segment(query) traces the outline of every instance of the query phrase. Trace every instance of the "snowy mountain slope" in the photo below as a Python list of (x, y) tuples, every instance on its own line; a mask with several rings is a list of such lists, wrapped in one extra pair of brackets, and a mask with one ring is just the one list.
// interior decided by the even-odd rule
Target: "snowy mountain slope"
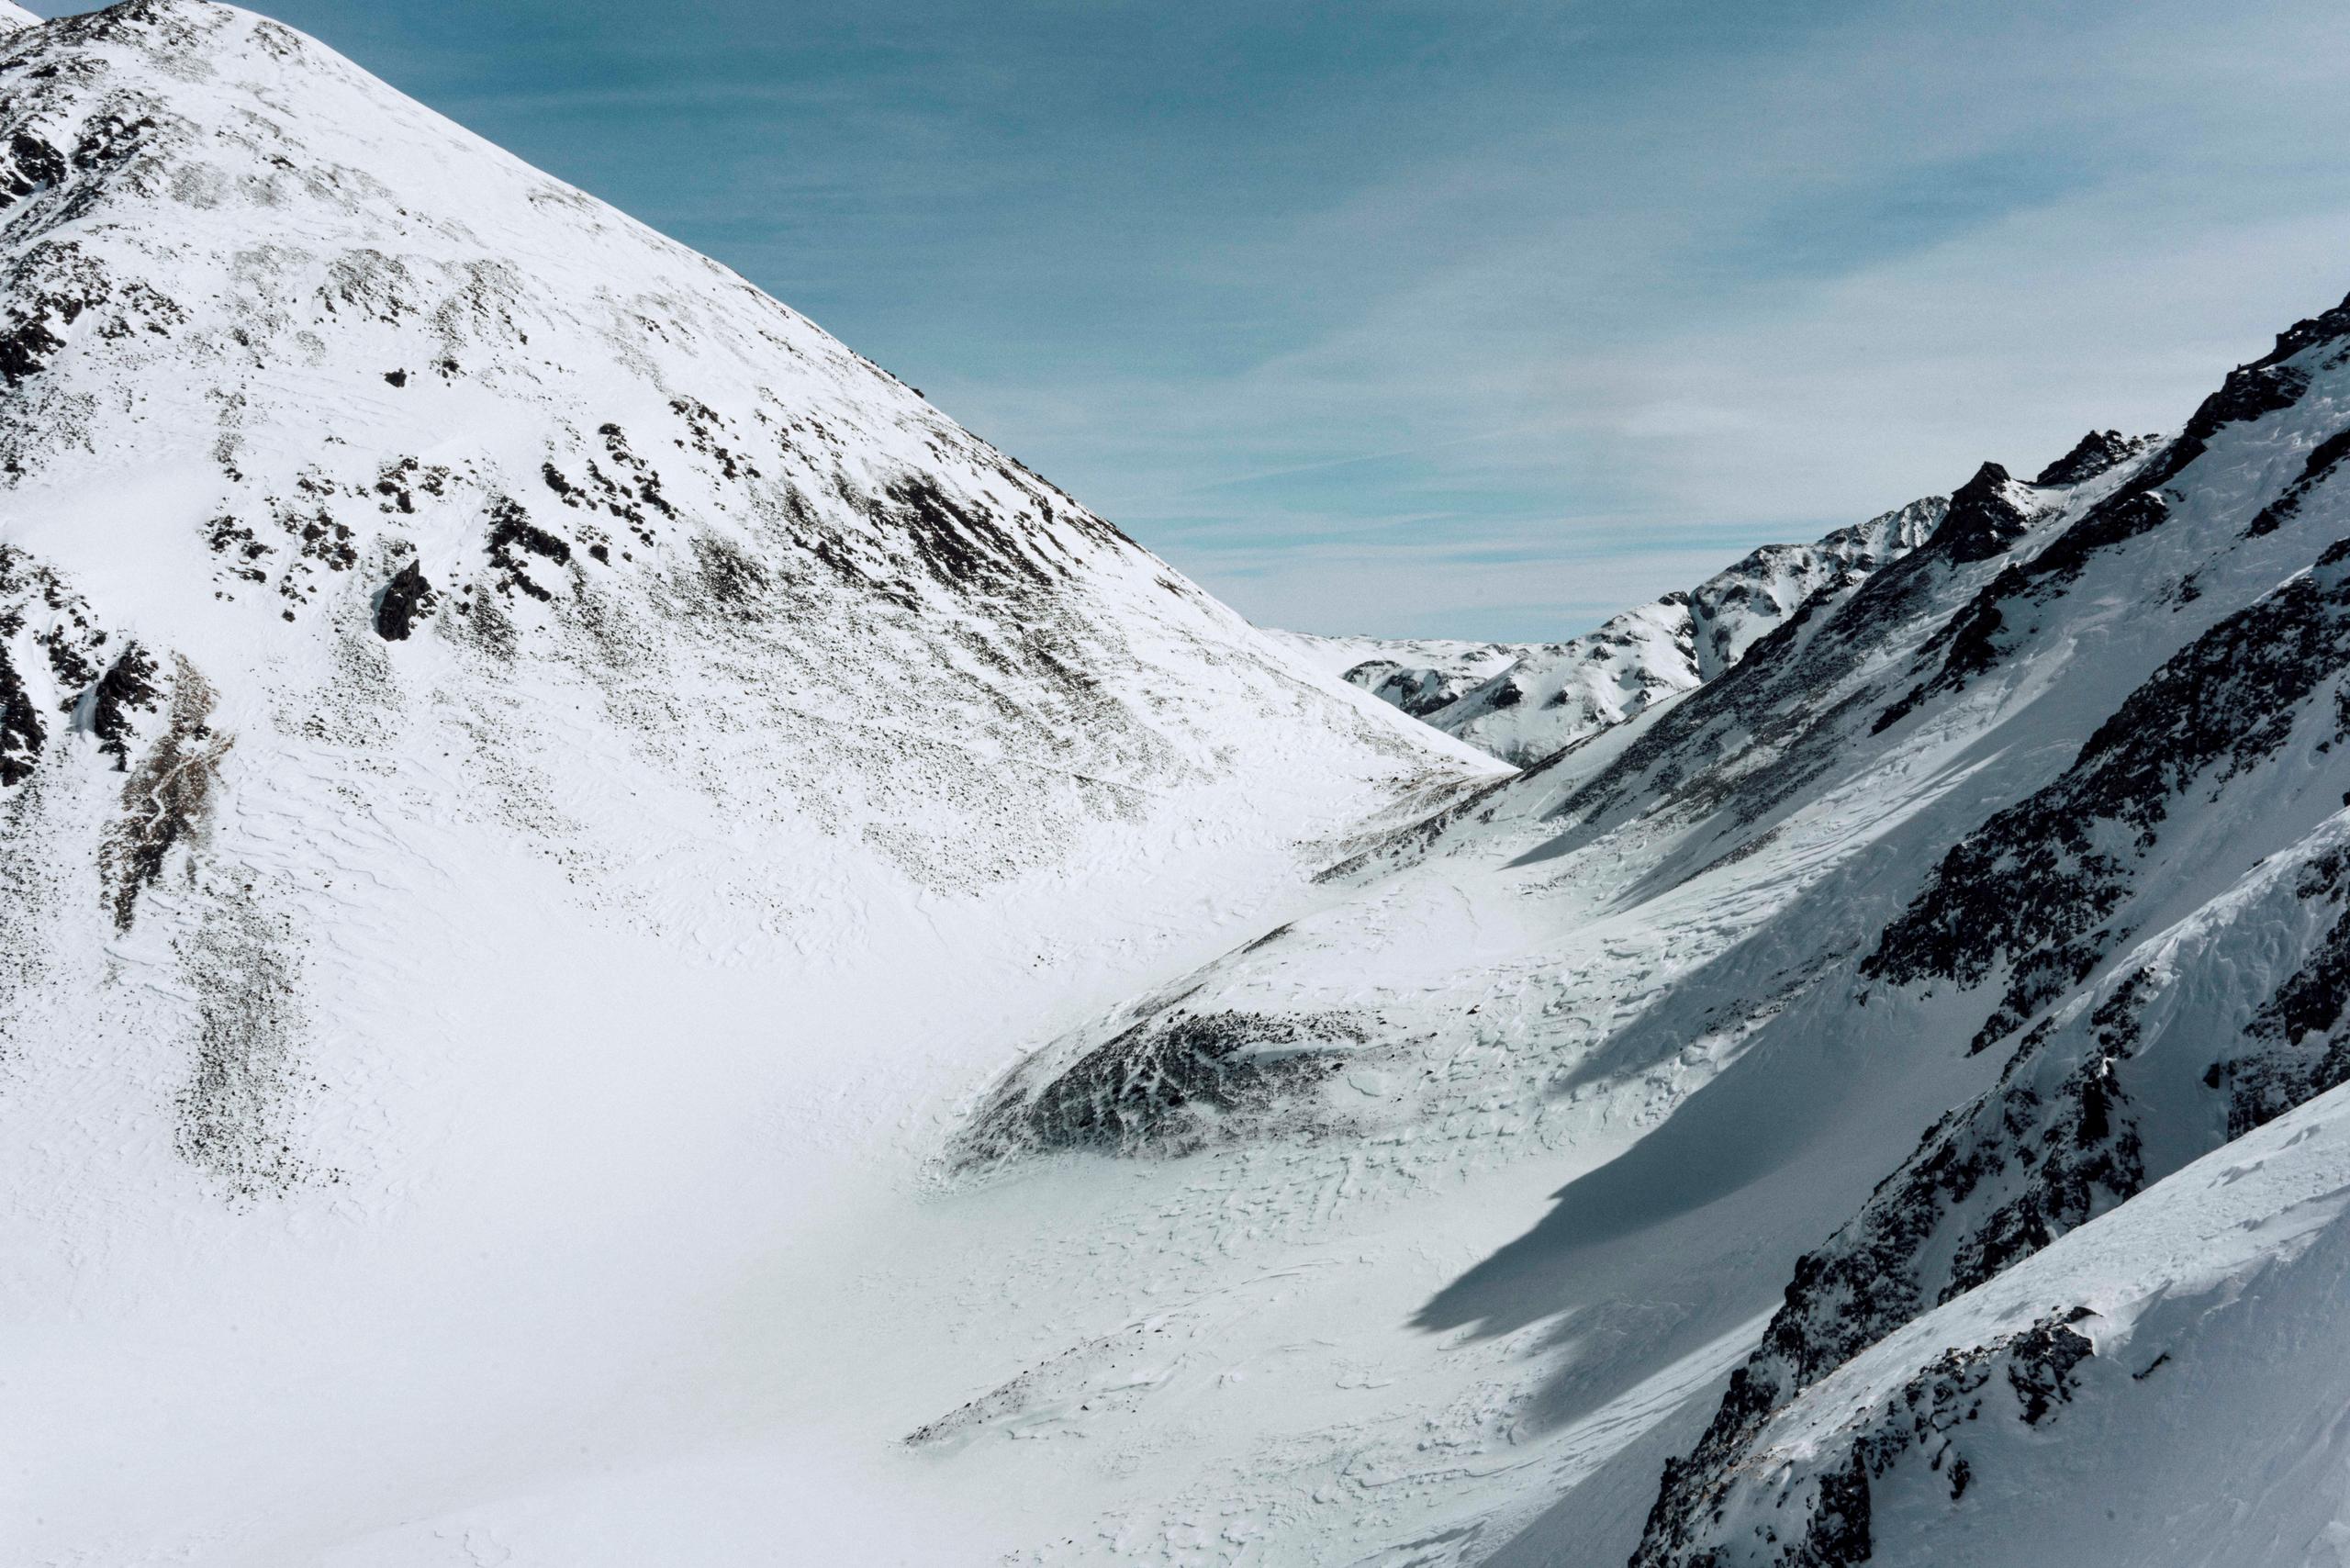
[[(2350, 527), (2333, 491), (2340, 312), (2288, 331), (2275, 354), (2234, 374), (2176, 438), (2031, 486), (1986, 465), (1919, 549), (1790, 618), (1728, 673), (1381, 840), (1333, 870), (1326, 906), (1046, 1046), (979, 1105), (958, 1151), (970, 1169), (1001, 1171), (1040, 1149), (1179, 1154), (1341, 1172), (1375, 1193), (1441, 1178), (1494, 1192), (1547, 1161), (1567, 1180), (1552, 1215), (1431, 1297), (1421, 1326), (1523, 1358), (1499, 1401), (1508, 1435), (1455, 1455), (1497, 1479), (1436, 1491), (1416, 1515), (1425, 1545), (1395, 1561), (1620, 1560), (1657, 1506), (1645, 1561), (1693, 1561), (1715, 1464), (1736, 1465), (1751, 1425), (1673, 1472), (1657, 1502), (1651, 1433), (1690, 1432), (1686, 1405), (1769, 1320), (1796, 1256), (1852, 1215), (1946, 1110), (1996, 1092), (2001, 1043), (2099, 982), (2132, 931), (2161, 930), (2221, 895), (2246, 867), (2319, 829), (2349, 787), (2329, 707), (2344, 659), (2332, 623), (2333, 545)], [(2167, 1169), (2211, 1146), (2217, 1091), (2202, 1091), (2207, 1126), (2166, 1129)], [(1886, 970), (1908, 931), (1933, 933), (1934, 977)], [(2327, 1081), (2303, 1061), (2291, 1093)], [(1854, 1316), (1855, 1349), (1882, 1329)]]
[(1727, 1563), (2179, 1564), (2288, 1568), (2337, 1560), (2350, 1532), (2344, 1499), (2342, 1295), (2350, 1252), (2343, 1209), (2350, 1186), (2350, 1106), (2339, 1092), (2323, 1095), (2193, 1163), (1990, 1282), (1918, 1319), (1848, 1362), (1774, 1420), (1726, 1499), (1711, 1561)]
[(1421, 713), (1431, 724), (1523, 767), (1732, 667), (1757, 641), (1822, 591), (1845, 588), (1921, 543), (1942, 521), (1942, 498), (1929, 498), (1807, 544), (1763, 546), (1690, 590), (1626, 612), (1568, 643), (1524, 648), (1516, 661), (1443, 705)]
[[(1583, 636), (1554, 644), (1483, 644), (1439, 640), (1385, 640), (1275, 632), (1270, 635), (1384, 700), (1516, 766), (1528, 766), (1731, 667), (1754, 643), (1825, 589), (1847, 587), (1923, 542), (1940, 522), (1946, 502), (1934, 496), (1805, 544), (1762, 546), (1693, 588), (1626, 611)], [(2093, 435), (2049, 471), (2089, 477), (2098, 459), (2125, 450)]]
[[(1757, 1356), (1735, 1375), (1729, 1398), (1695, 1450), (1712, 1511), (1754, 1469), (1755, 1414), (1772, 1409), (1772, 1391), (1806, 1388), (1936, 1305), (1953, 1302), (2098, 1215), (2159, 1205), (2155, 1182), (2344, 1081), (2327, 1042), (2340, 1008), (2334, 1001), (2349, 815), (2337, 814), (2291, 849), (2270, 857), (2196, 914), (2139, 946), (2107, 981), (2076, 997), (2030, 1036), (1990, 1090), (1943, 1117), (1844, 1227), (1802, 1262)], [(1695, 1538), (1728, 1544), (1738, 1532), (1709, 1511)], [(1674, 1502), (1695, 1490), (1684, 1468), (1666, 1490)], [(1856, 1505), (1871, 1491), (1863, 1484), (1846, 1490)], [(1692, 1547), (1686, 1526), (1673, 1551)]]
[[(2333, 817), (2343, 798), (2334, 694), (2350, 655), (2339, 618), (2344, 521), (2338, 498), (2294, 541), (2316, 563), (2202, 630), (2103, 719), (2064, 775), (1987, 818), (1952, 848), (1908, 911), (1885, 929), (1860, 974), (1899, 984), (2004, 985), (1969, 1046), (1986, 1049), (2031, 1024), (1998, 1090), (1940, 1125), (1843, 1231), (1803, 1261), (1757, 1356), (1742, 1370), (1690, 1461), (1669, 1471), (1639, 1562), (1701, 1561), (1726, 1484), (1745, 1469), (1757, 1431), (1785, 1400), (1918, 1311), (1975, 1285), (2196, 1155), (2337, 1081), (2301, 1041), (2331, 1022), (2322, 952), (2298, 979), (2279, 937), (2309, 923), (2267, 912), (2254, 927), (2260, 964), (2226, 953), (2198, 958), (2218, 971), (2219, 1014), (2184, 1031), (2198, 1093), (2165, 1090), (2145, 1018), (2150, 981), (2137, 973), (2094, 1009), (2080, 987), (2132, 933), (2198, 910), (2247, 861), (2278, 854)], [(2322, 494), (2350, 328), (2350, 311), (2338, 310), (2285, 333), (2275, 353), (2234, 374), (2178, 438), (2025, 563), (2008, 566), (1914, 662), (1935, 675), (1877, 719), (1880, 731), (1904, 721), (1921, 693), (1957, 689), (2031, 659), (2035, 635), (2064, 647), (2039, 622), (2111, 613), (2124, 601), (2082, 591), (2134, 554), (2140, 581), (2170, 584), (2171, 620), (2186, 618), (2211, 580), (2259, 586), (2290, 570), (2291, 556), (2261, 548), (2279, 532), (2280, 498)], [(2329, 888), (2322, 859), (2285, 881), (2289, 902), (2324, 901)], [(2236, 1071), (2247, 1085), (2232, 1106), (2225, 1089)], [(2087, 664), (2109, 679), (2112, 659)], [(2147, 568), (2186, 563), (2176, 577)]]
[[(1841, 812), (1787, 856), (1742, 868), (1724, 859), (1702, 883), (1659, 883), (1652, 834), (1593, 835), (1569, 852), (1555, 819), (1562, 798), (1615, 774), (1675, 717), (1669, 701), (1595, 731), (1523, 774), (1492, 782), (1437, 816), (1378, 837), (1325, 876), (1333, 902), (1311, 919), (1270, 933), (1187, 980), (1032, 1057), (982, 1112), (959, 1159), (981, 1162), (1031, 1148), (1191, 1148), (1210, 1141), (1443, 1119), (1455, 1092), (1423, 1064), (1428, 1050), (1454, 1051), (1461, 1017), (1507, 995), (1506, 1019), (1480, 1019), (1476, 1036), (1516, 1035), (1488, 1072), (1468, 1074), (1469, 1096), (1487, 1114), (1511, 1103), (1516, 1126), (1542, 1120), (1547, 1084), (1668, 989), (1672, 974), (1718, 955), (1859, 846)], [(1365, 1106), (1332, 1082), (1342, 1067), (1399, 1081)], [(1557, 955), (1586, 943), (1608, 954), (1567, 969)], [(1865, 579), (1855, 576), (1821, 601), (1851, 596)], [(1430, 859), (1420, 876), (1384, 876)]]
[(1530, 646), (1506, 666), (1423, 717), (1438, 728), (1455, 734), (1517, 766), (1527, 766), (1585, 735), (1622, 722), (1662, 698), (1687, 689), (1697, 681), (1694, 622), (1687, 596), (1676, 593), (1614, 617), (1590, 633), (1563, 644)]
[(1928, 497), (1860, 524), (1838, 530), (1809, 544), (1763, 546), (1691, 590), (1691, 607), (1701, 678), (1712, 679), (1736, 663), (1762, 636), (1790, 617), (1824, 588), (1872, 572), (1908, 554), (1932, 535), (1949, 507), (1946, 498)]
[[(1947, 1523), (1995, 1562), (2053, 1511), (2019, 1455), (2118, 1488), (2143, 1425), (2161, 1479), (2217, 1462), (2191, 1417), (2282, 1415), (2235, 1471), (2319, 1541), (2328, 1473), (2281, 1462), (2322, 1401), (2244, 1372), (2272, 1330), (2322, 1352), (2332, 1242), (2260, 1259), (2327, 1182), (2340, 996), (2346, 312), (2298, 325), (2161, 442), (2098, 432), (2027, 484), (1987, 464), (1948, 503), (1877, 519), (1842, 558), (1762, 554), (1690, 598), (1688, 658), (1727, 663), (1511, 772), (1347, 684), (1326, 653), (1248, 628), (1113, 529), (740, 280), (476, 142), (297, 35), (200, 0), (149, 0), (0, 39), (0, 1177), (8, 1191), (0, 1536), (10, 1562), (590, 1568), (652, 1562), (1385, 1562), (1704, 1561), (1832, 1486), (1881, 1559), (1928, 1559)], [(1957, 1513), (1902, 1390), (1983, 1400)], [(2240, 1517), (2209, 1511), (2170, 1548), (2121, 1531), (2140, 1562), (2257, 1560)], [(2208, 1280), (2244, 1281), (2252, 1311), (2196, 1313)]]
[[(1677, 709), (1669, 703), (1371, 847), (1326, 882), (1327, 905), (1046, 1047), (979, 1105), (954, 1158), (1017, 1190), (1024, 1155), (1075, 1149), (1194, 1157), (1137, 1169), (1146, 1193), (1182, 1177), (1174, 1214), (1282, 1215), (1298, 1189), (1339, 1195), (1309, 1237), (1354, 1251), (1358, 1292), (1391, 1301), (1398, 1226), (1440, 1211), (1423, 1195), (1459, 1191), (1484, 1219), (1565, 1180), (1608, 1186), (1651, 1219), (1579, 1238), (1564, 1269), (1505, 1267), (1494, 1288), (1458, 1282), (1414, 1313), (1446, 1354), (1413, 1353), (1359, 1326), (1354, 1354), (1398, 1386), (1435, 1387), (1417, 1408), (1457, 1404), (1440, 1372), (1478, 1376), (1472, 1423), (1445, 1422), (1439, 1446), (1408, 1403), (1381, 1423), (1327, 1419), (1236, 1460), (1204, 1496), (1268, 1524), (1249, 1539), (1278, 1560), (1341, 1561), (1422, 1536), (1445, 1541), (1441, 1561), (1473, 1561), (1563, 1488), (1621, 1479), (1615, 1462), (1724, 1369), (1767, 1312), (1783, 1263), (1851, 1207), (1934, 1114), (1983, 1081), (1979, 1064), (1823, 1040), (1808, 995), (1818, 969), (1898, 911), (1882, 874), (1915, 808), (1867, 778), (1850, 781), (1760, 852), (1660, 884), (1657, 857), (1676, 846), (1639, 824), (1570, 848), (1551, 813), (1561, 797), (1612, 767)], [(1753, 1184), (1740, 1205), (1676, 1203), (1647, 1148), (1697, 1190), (1740, 1169), (1719, 1126), (1676, 1141), (1659, 1122), (1720, 1074), (1736, 1118), (1751, 1121), (1762, 1084), (1765, 1124), (1818, 1158), (1792, 1184)], [(984, 1445), (1008, 1437), (1056, 1368), (1083, 1363), (1076, 1343), (1013, 1364), (915, 1428)], [(1255, 1222), (1232, 1247), (1257, 1270), (1278, 1266), (1284, 1229)], [(1889, 1009), (1869, 1040), (1905, 1044), (1933, 1036)], [(1223, 1419), (1243, 1432), (1270, 1417), (1236, 1393)], [(1937, 794), (1954, 781), (1929, 771), (1909, 785)], [(1635, 1531), (1645, 1498), (1617, 1505)], [(1093, 1406), (1096, 1441), (1117, 1430)], [(1061, 1409), (1092, 1403), (1073, 1391), (1052, 1400)]]
[[(1157, 982), (1310, 896), (1303, 876), (1382, 812), (1417, 814), (1495, 766), (1293, 658), (1091, 514), (738, 278), (496, 151), (286, 28), (200, 0), (142, 1), (13, 33), (0, 46), (0, 1083), (9, 1253), (6, 1543), (10, 1562), (316, 1562), (487, 1501), (520, 1529), (550, 1490), (716, 1450), (744, 1490), (697, 1527), (771, 1543), (781, 1522), (844, 1554), (913, 1559), (970, 1531), (1044, 1529), (1045, 1495), (954, 1524), (890, 1447), (911, 1413), (956, 1387), (949, 1303), (896, 1306), (870, 1238), (920, 1233), (915, 1149), (1028, 1031)], [(657, 1530), (708, 1476), (643, 1497), (631, 1530)], [(572, 1562), (644, 1560), (621, 1529)], [(462, 1540), (402, 1550), (411, 1563), (471, 1551)]]
[[(10, 668), (12, 771), (67, 761), (80, 729), (159, 730), (171, 688), (323, 645), (338, 692), (299, 701), (315, 739), (358, 741), (386, 706), (464, 677), (542, 670), (588, 694), (653, 757), (730, 756), (755, 733), (800, 784), (792, 816), (877, 850), (920, 887), (978, 885), (1064, 860), (1080, 823), (1142, 815), (1141, 801), (1216, 780), (1229, 734), (1164, 698), (1164, 668), (1214, 663), (1248, 692), (1226, 713), (1315, 714), (1391, 780), (1454, 761), (1351, 699), (1335, 698), (1108, 525), (926, 408), (911, 392), (735, 278), (474, 141), (284, 29), (206, 6), (129, 6), (41, 28), (13, 60), (8, 280), (12, 589), (27, 601)], [(679, 768), (720, 800), (775, 791), (735, 756)], [(101, 669), (122, 671), (120, 710), (76, 711)], [(137, 550), (92, 519), (129, 503), (143, 512)], [(476, 736), (500, 721), (477, 704), (465, 722)]]

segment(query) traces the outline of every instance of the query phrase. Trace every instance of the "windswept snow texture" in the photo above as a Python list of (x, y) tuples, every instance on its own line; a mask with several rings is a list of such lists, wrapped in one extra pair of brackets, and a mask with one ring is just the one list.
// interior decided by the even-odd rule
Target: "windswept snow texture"
[(1257, 632), (1071, 498), (742, 280), (467, 136), (297, 33), (205, 0), (143, 1), (0, 34), (0, 1171), (6, 1189), (0, 1558), (27, 1564), (586, 1568), (815, 1562), (1064, 1564), (2306, 1564), (2350, 1542), (2338, 1426), (2350, 898), (2350, 306), (2297, 324), (2162, 439), (2095, 432), (2026, 482), (2002, 465), (1813, 545), (1775, 549), (1558, 646), (1375, 646)]

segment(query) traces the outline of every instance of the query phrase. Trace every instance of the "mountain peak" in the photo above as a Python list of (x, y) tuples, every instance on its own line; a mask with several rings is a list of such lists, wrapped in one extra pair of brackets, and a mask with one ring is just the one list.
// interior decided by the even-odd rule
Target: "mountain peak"
[(1985, 462), (1968, 482), (1952, 495), (1948, 513), (1933, 536), (1933, 543), (1944, 546), (1954, 559), (1964, 563), (1986, 559), (2007, 551), (2023, 532), (2030, 515), (2013, 493), (2015, 486), (2007, 469), (1995, 462)]
[(2125, 437), (2117, 430), (2088, 431), (2068, 453), (2046, 465), (2031, 483), (2037, 487), (2067, 487), (2084, 482), (2108, 471), (2147, 449), (2157, 438), (2153, 436)]
[(0, 35), (41, 25), (43, 19), (11, 0), (0, 0)]
[(2267, 355), (2254, 363), (2254, 368), (2274, 365), (2292, 357), (2313, 345), (2350, 335), (2350, 297), (2345, 297), (2342, 302), (2317, 316), (2299, 320), (2277, 335), (2275, 346)]

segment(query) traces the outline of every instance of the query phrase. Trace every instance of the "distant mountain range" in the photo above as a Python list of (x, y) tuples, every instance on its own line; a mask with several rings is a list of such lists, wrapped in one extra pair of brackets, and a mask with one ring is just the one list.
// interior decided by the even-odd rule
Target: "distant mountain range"
[(1375, 696), (1516, 766), (1526, 766), (1728, 670), (1761, 638), (1828, 588), (1847, 587), (1923, 542), (1942, 520), (1948, 499), (1931, 496), (1809, 544), (1763, 546), (1695, 588), (1617, 615), (1591, 633), (1562, 643), (1525, 644), (1334, 638), (1277, 633)]

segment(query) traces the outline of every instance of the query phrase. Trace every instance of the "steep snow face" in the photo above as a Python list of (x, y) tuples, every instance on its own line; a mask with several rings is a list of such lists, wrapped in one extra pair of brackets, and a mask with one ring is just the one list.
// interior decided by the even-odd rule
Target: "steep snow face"
[[(576, 1475), (638, 1473), (757, 1432), (756, 1485), (702, 1527), (773, 1542), (783, 1522), (843, 1562), (953, 1538), (955, 1482), (897, 1464), (893, 1439), (957, 1387), (956, 1301), (895, 1288), (917, 1259), (1035, 1224), (929, 1227), (914, 1186), (939, 1123), (1024, 1040), (1183, 969), (1313, 895), (1304, 878), (1369, 816), (1414, 817), (1498, 766), (1294, 658), (1082, 507), (743, 280), (476, 140), (293, 31), (199, 0), (140, 0), (0, 39), (0, 1179), (8, 1190), (11, 1424), (7, 1560), (322, 1562), (423, 1519), (405, 1562), (442, 1560), (431, 1523), (483, 1496), (529, 1500)], [(691, 1485), (647, 1498), (592, 1551), (637, 1562)], [(994, 1329), (1031, 1321), (1021, 1281), (999, 1278)], [(1041, 1489), (986, 1528), (1045, 1534)]]
[(2343, 1286), (2350, 1282), (2350, 1100), (2336, 1090), (2193, 1163), (1993, 1282), (1885, 1338), (1774, 1417), (1721, 1507), (1710, 1563), (2241, 1563), (2246, 1568), (2297, 1568), (2334, 1560), (2350, 1532), (2343, 1446)]
[(1618, 615), (1583, 638), (1522, 649), (1515, 661), (1448, 703), (1421, 713), (1431, 724), (1519, 766), (1530, 765), (1731, 668), (1760, 639), (1820, 594), (1848, 590), (1865, 576), (1918, 546), (1940, 525), (1946, 506), (1942, 498), (1928, 498), (1807, 544), (1763, 546), (1694, 588)]
[[(1283, 723), (1361, 754), (1359, 777), (1390, 783), (1458, 760), (1315, 681), (1109, 525), (928, 408), (916, 395), (740, 280), (469, 138), (285, 29), (220, 7), (132, 5), (23, 34), (9, 62), (5, 374), (11, 591), (28, 599), (8, 669), (8, 770), (72, 766), (73, 735), (95, 732), (122, 767), (174, 703), (238, 702), (264, 666), (276, 700), (268, 723), (325, 745), (377, 748), (386, 727), (466, 725), (457, 758), (531, 747), (476, 744), (514, 720), (518, 688), (542, 676), (588, 700), (652, 765), (741, 820), (893, 862), (912, 886), (963, 890), (1068, 863), (1088, 825), (1146, 817), (1147, 801), (1233, 781), (1232, 727)], [(1223, 686), (1170, 709), (1163, 693), (1206, 664)], [(80, 708), (102, 668), (126, 671), (109, 707)], [(479, 778), (484, 808), (527, 785)]]
[[(2333, 1034), (2341, 1021), (2345, 899), (2350, 897), (2350, 813), (2341, 813), (2255, 869), (2190, 916), (2133, 948), (2109, 979), (2071, 999), (2028, 1036), (1991, 1089), (1946, 1115), (1827, 1245), (1804, 1259), (1757, 1355), (1735, 1375), (1732, 1396), (1697, 1451), (1701, 1465), (1733, 1445), (1740, 1461), (1711, 1483), (1702, 1525), (1676, 1540), (1676, 1551), (1704, 1541), (1726, 1562), (1806, 1562), (1803, 1531), (1785, 1531), (1775, 1556), (1741, 1539), (1740, 1478), (1775, 1472), (1756, 1458), (1788, 1418), (1752, 1428), (1774, 1390), (1806, 1389), (1930, 1309), (1978, 1294), (1994, 1303), (2015, 1299), (2001, 1274), (2066, 1233), (2121, 1209), (2141, 1229), (2166, 1225), (2157, 1211), (2177, 1189), (2153, 1183), (2350, 1079)], [(1861, 1520), (1812, 1532), (1852, 1537), (1818, 1562), (1844, 1562), (1866, 1540), (1870, 1480), (1846, 1478), (1837, 1508)], [(1882, 1477), (1903, 1450), (1899, 1442), (1868, 1457), (1870, 1477)], [(1935, 1411), (1913, 1436), (1948, 1430), (1946, 1413)], [(1912, 1367), (1929, 1383), (1943, 1370)], [(1806, 1466), (1814, 1481), (1833, 1468)]]
[[(2015, 551), (2004, 475), (1981, 484), (1991, 559), (2016, 555), (1909, 662), (1924, 677), (1870, 725), (1881, 734), (2040, 666), (2041, 710), (2108, 711), (2060, 774), (1968, 827), (1858, 965), (1860, 1002), (1878, 985), (1992, 991), (1966, 1048), (2011, 1050), (1999, 1083), (1948, 1114), (1826, 1245), (1799, 1260), (1781, 1307), (1689, 1458), (1669, 1467), (1636, 1562), (1856, 1562), (1869, 1554), (1872, 1486), (1897, 1460), (1899, 1448), (1868, 1449), (1807, 1507), (1818, 1526), (1756, 1538), (1736, 1499), (1780, 1410), (1859, 1353), (1936, 1304), (1953, 1304), (2098, 1215), (2164, 1201), (2149, 1182), (2344, 1081), (2332, 1036), (2341, 1022), (2342, 788), (2350, 629), (2344, 600), (2350, 516), (2333, 479), (2350, 378), (2350, 306), (2288, 330), (2271, 355), (2234, 372), (2176, 440), (2119, 470), (2042, 550)], [(2121, 605), (2157, 608), (2186, 639), (2109, 707), (2089, 696), (2169, 639), (2114, 621)], [(2221, 584), (2215, 619), (2196, 616)]]
[(2340, 1305), (2350, 1276), (2350, 1096), (2334, 1091), (2196, 1161), (1985, 1286), (1909, 1324), (1849, 1361), (1772, 1420), (1723, 1500), (1707, 1562), (1717, 1564), (1955, 1564), (2006, 1568), (2055, 1562), (2114, 1568), (2148, 1563), (2291, 1568), (2334, 1561), (2350, 1535), (2350, 1462), (2340, 1432), (2350, 1333)]

